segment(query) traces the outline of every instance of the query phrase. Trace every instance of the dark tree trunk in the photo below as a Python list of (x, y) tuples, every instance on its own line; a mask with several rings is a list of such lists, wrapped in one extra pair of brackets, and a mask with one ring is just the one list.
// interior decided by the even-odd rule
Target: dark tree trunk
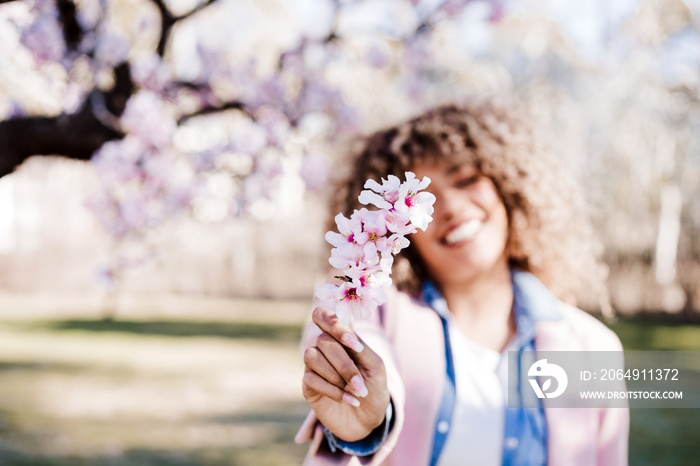
[(57, 155), (80, 160), (89, 160), (94, 152), (102, 146), (106, 141), (122, 138), (123, 134), (104, 124), (96, 117), (92, 109), (89, 98), (75, 114), (53, 117), (23, 117), (0, 122), (0, 178), (10, 173), (27, 158), (34, 155)]
[[(77, 112), (73, 114), (54, 117), (20, 117), (0, 122), (0, 178), (10, 173), (26, 159), (35, 155), (55, 155), (73, 159), (86, 160), (107, 141), (123, 138), (125, 135), (105, 122), (118, 119), (135, 89), (128, 61), (118, 65), (113, 69), (115, 84), (111, 90), (103, 91), (94, 89)], [(73, 0), (54, 0), (57, 6), (65, 43), (69, 50), (74, 51), (78, 49), (85, 32), (81, 28), (76, 16), (77, 10)], [(159, 10), (162, 22), (157, 52), (162, 58), (164, 54), (171, 30), (176, 23), (193, 15), (217, 0), (204, 0), (189, 12), (176, 17), (170, 12), (164, 0), (151, 0)], [(217, 107), (205, 108), (196, 113), (202, 114), (234, 108), (243, 108), (240, 103), (234, 102)], [(92, 58), (95, 50), (83, 53)], [(1, 4), (17, 0), (0, 0)], [(104, 114), (102, 120), (97, 116)]]

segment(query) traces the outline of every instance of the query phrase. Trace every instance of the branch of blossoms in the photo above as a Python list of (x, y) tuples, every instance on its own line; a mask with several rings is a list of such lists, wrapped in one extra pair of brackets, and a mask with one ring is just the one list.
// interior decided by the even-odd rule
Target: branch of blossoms
[(333, 247), (329, 263), (335, 268), (341, 270), (342, 274), (334, 276), (341, 284), (328, 283), (316, 288), (316, 294), (320, 305), (333, 309), (341, 322), (347, 325), (354, 319), (366, 319), (386, 298), (384, 288), (392, 284), (390, 278), (393, 256), (409, 245), (406, 235), (416, 232), (418, 228), (425, 231), (432, 218), (435, 196), (428, 192), (420, 192), (430, 184), (428, 176), (419, 181), (412, 172), (405, 172), (406, 181), (402, 183), (398, 177), (391, 175), (380, 184), (372, 179), (367, 180), (358, 199), (364, 205), (372, 205), (380, 209), (371, 211), (365, 208), (355, 210), (348, 220), (341, 212), (335, 217), (338, 233), (330, 231), (324, 237)]
[(333, 14), (332, 25), (328, 33), (325, 37), (319, 39), (311, 40), (305, 37), (300, 42), (295, 48), (288, 49), (281, 54), (278, 60), (278, 70), (280, 71), (284, 69), (286, 65), (286, 60), (287, 56), (302, 55), (304, 50), (310, 46), (326, 45), (334, 41), (338, 40), (337, 30), (341, 8), (338, 1), (334, 1), (333, 4), (334, 10)]
[(193, 112), (182, 116), (177, 121), (178, 124), (183, 123), (192, 118), (199, 116), (223, 112), (227, 110), (238, 110), (244, 112), (252, 119), (255, 117), (249, 112), (248, 112), (244, 103), (235, 99), (234, 101), (224, 102), (218, 105), (204, 106)]
[(185, 19), (189, 17), (208, 6), (211, 4), (216, 2), (218, 0), (207, 0), (199, 4), (190, 11), (181, 15), (174, 17), (174, 21), (176, 22)]
[(173, 15), (168, 8), (163, 0), (151, 0), (157, 8), (161, 17), (161, 32), (157, 48), (157, 54), (161, 57), (163, 57), (165, 53), (165, 48), (173, 26), (178, 22), (187, 18), (199, 11), (217, 1), (215, 0), (207, 0), (197, 6), (187, 13), (177, 16)]
[[(213, 170), (223, 170), (238, 178), (229, 215), (240, 215), (258, 199), (273, 198), (275, 183), (288, 168), (282, 164), (289, 136), (303, 132), (300, 128), (308, 115), (323, 115), (329, 124), (323, 127), (321, 136), (331, 140), (337, 133), (357, 127), (358, 116), (333, 77), (333, 66), (349, 57), (343, 41), (352, 40), (353, 31), (339, 32), (338, 24), (348, 2), (334, 1), (334, 12), (320, 37), (305, 36), (275, 57), (280, 65), (272, 75), (261, 75), (255, 57), (232, 66), (224, 50), (210, 49), (204, 42), (196, 45), (201, 70), (197, 76), (178, 79), (172, 61), (163, 59), (174, 25), (211, 5), (217, 0), (203, 0), (189, 11), (176, 15), (166, 0), (150, 0), (158, 9), (161, 23), (142, 20), (140, 30), (153, 26), (159, 34), (157, 48), (147, 55), (130, 55), (128, 40), (111, 20), (107, 0), (32, 0), (32, 13), (37, 20), (22, 27), (22, 43), (32, 53), (38, 65), (61, 63), (66, 70), (71, 93), (62, 114), (52, 119), (23, 118), (0, 122), (0, 145), (5, 155), (0, 164), (0, 176), (8, 173), (30, 154), (56, 154), (84, 160), (91, 158), (100, 179), (100, 190), (88, 203), (106, 230), (116, 239), (134, 238), (140, 242), (143, 233), (193, 209), (193, 199), (208, 196), (202, 178)], [(224, 140), (201, 149), (178, 146), (173, 141), (177, 128), (198, 127), (194, 117), (206, 117), (231, 110), (245, 115)], [(299, 174), (309, 189), (319, 189), (328, 177), (327, 160), (303, 147), (303, 159)], [(75, 64), (88, 63), (92, 90), (72, 79)], [(403, 65), (412, 69), (427, 61), (427, 54), (407, 54)], [(383, 279), (380, 274), (357, 275), (357, 267), (343, 276), (359, 282)], [(387, 52), (366, 63), (371, 67), (386, 66), (390, 59)], [(114, 78), (110, 89), (97, 88), (98, 75)], [(400, 39), (406, 46), (421, 41), (419, 31)], [(38, 147), (36, 126), (51, 128), (51, 137), (42, 137)], [(220, 163), (223, 156), (235, 155), (237, 163)]]
[(76, 6), (74, 2), (70, 0), (57, 0), (56, 5), (58, 10), (60, 21), (62, 25), (63, 34), (66, 44), (70, 50), (74, 51), (78, 48), (83, 36), (83, 31), (78, 22)]

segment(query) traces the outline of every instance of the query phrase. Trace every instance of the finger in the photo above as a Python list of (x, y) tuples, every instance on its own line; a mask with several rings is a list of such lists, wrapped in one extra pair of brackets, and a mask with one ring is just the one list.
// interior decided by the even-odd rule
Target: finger
[(360, 402), (355, 398), (329, 382), (314, 372), (310, 371), (306, 371), (303, 377), (303, 394), (306, 399), (310, 399), (315, 395), (320, 395), (325, 396), (337, 402), (344, 402), (354, 407), (360, 407)]
[(362, 352), (364, 347), (359, 340), (350, 327), (343, 325), (331, 309), (318, 307), (313, 310), (312, 317), (314, 323), (323, 331), (328, 333), (339, 342), (358, 353)]
[(322, 352), (317, 347), (313, 346), (308, 348), (304, 353), (304, 363), (306, 368), (316, 373), (332, 384), (343, 390), (347, 384), (343, 378), (326, 358)]
[(367, 396), (368, 391), (363, 378), (358, 368), (353, 360), (348, 354), (347, 350), (342, 346), (332, 336), (327, 333), (323, 333), (316, 339), (316, 346), (325, 358), (340, 375), (347, 384), (344, 388), (356, 395), (356, 396), (363, 397)]
[(383, 367), (383, 363), (380, 357), (369, 348), (365, 348), (364, 343), (354, 332), (351, 328), (341, 323), (333, 310), (321, 307), (317, 307), (312, 314), (312, 319), (321, 330), (327, 333), (350, 350), (350, 355), (357, 363), (362, 368), (372, 372)]

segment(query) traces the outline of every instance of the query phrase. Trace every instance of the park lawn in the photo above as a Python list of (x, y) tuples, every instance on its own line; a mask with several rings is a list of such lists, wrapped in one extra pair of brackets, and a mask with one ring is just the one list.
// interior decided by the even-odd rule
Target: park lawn
[[(301, 324), (308, 309), (308, 302), (286, 303), (284, 318), (275, 318), (274, 309), (280, 308), (280, 302), (257, 303), (255, 312), (227, 315), (202, 313), (195, 316), (167, 316), (160, 313), (118, 316), (111, 320), (69, 314), (59, 316), (0, 314), (0, 465), (117, 465), (293, 465), (301, 463), (307, 447), (293, 444), (292, 438), (308, 409), (300, 394), (300, 378), (303, 370), (298, 351)], [(700, 455), (695, 436), (700, 428), (700, 410), (680, 409), (634, 409), (631, 413), (630, 465), (691, 465)], [(700, 326), (641, 319), (622, 319), (611, 325), (629, 350), (700, 350)]]
[[(630, 410), (630, 466), (661, 465), (683, 465), (698, 464), (700, 453), (697, 434), (700, 430), (700, 409), (666, 409), (636, 408)], [(646, 316), (634, 318), (621, 318), (608, 326), (619, 335), (625, 350), (636, 351), (700, 351), (700, 326), (657, 317)]]
[(281, 465), (301, 463), (307, 447), (295, 445), (291, 439), (309, 410), (299, 391), (303, 368), (298, 351), (301, 324), (309, 303), (289, 303), (298, 319), (287, 316), (279, 322), (255, 314), (249, 319), (191, 318), (171, 319), (159, 315), (109, 319), (69, 316), (63, 319), (0, 317), (0, 465)]

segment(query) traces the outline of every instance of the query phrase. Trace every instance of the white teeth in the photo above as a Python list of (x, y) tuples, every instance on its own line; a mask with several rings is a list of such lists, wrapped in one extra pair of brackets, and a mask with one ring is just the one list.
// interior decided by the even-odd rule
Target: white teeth
[(466, 239), (470, 239), (476, 235), (480, 230), (482, 225), (481, 221), (477, 219), (473, 219), (461, 225), (455, 229), (450, 232), (446, 237), (446, 242), (449, 244), (455, 244)]

